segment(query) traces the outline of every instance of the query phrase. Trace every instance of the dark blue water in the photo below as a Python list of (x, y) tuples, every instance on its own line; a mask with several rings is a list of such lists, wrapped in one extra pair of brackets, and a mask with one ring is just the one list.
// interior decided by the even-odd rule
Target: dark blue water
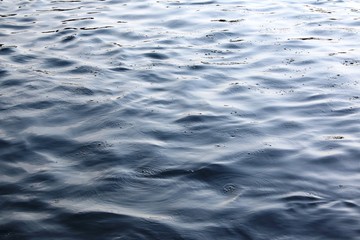
[(324, 0), (245, 1), (225, 0), (221, 1), (159, 0), (135, 1), (113, 0), (0, 0), (0, 239), (115, 239), (136, 240), (147, 239), (226, 240), (230, 239), (279, 240), (360, 239), (360, 35), (360, 3), (356, 1)]

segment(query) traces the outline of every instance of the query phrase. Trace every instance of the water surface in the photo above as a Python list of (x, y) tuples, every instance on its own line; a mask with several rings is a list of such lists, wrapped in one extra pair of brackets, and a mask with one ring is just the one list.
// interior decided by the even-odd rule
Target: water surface
[(0, 239), (205, 239), (253, 239), (257, 240), (324, 239), (360, 239), (360, 129), (359, 124), (360, 70), (360, 4), (356, 1), (325, 0), (243, 1), (228, 0), (210, 1), (170, 0), (166, 1), (78, 0), (49, 1), (39, 0), (0, 0)]

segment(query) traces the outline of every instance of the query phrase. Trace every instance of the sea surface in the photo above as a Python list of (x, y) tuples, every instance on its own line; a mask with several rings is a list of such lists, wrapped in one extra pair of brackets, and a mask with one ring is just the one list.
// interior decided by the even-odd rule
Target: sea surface
[(266, 0), (262, 1), (238, 0), (148, 0), (142, 1), (106, 0), (0, 0), (0, 240), (63, 240), (79, 239), (156, 240), (356, 240), (360, 239), (360, 3), (354, 0)]

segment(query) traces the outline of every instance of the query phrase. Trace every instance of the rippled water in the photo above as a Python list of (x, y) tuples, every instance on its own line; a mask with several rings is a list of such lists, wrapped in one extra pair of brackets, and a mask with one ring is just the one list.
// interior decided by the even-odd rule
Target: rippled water
[(360, 83), (360, 3), (356, 1), (324, 0), (244, 1), (226, 0), (210, 1), (170, 0), (166, 1), (82, 0), (0, 0), (0, 239), (259, 239), (263, 240), (316, 239), (360, 239), (360, 127), (359, 123)]

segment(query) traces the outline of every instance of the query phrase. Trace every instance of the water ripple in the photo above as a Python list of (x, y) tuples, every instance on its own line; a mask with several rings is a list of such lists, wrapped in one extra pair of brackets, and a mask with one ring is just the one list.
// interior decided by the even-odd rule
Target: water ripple
[(0, 217), (0, 239), (291, 239), (357, 239), (360, 234), (360, 192), (357, 186), (360, 179), (359, 120), (359, 17), (360, 5), (354, 1), (232, 1), (158, 1), (72, 0), (68, 1), (14, 0), (0, 0)]

